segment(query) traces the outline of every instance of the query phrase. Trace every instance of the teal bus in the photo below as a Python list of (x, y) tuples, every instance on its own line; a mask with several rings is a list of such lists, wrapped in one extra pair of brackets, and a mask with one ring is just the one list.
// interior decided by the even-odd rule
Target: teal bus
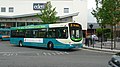
[(49, 24), (33, 25), (18, 27), (11, 27), (11, 34), (10, 43), (15, 45), (22, 46), (28, 46), (43, 47), (50, 49), (65, 49), (80, 48), (82, 47), (83, 36), (82, 31), (82, 27), (79, 23), (67, 22), (68, 23), (63, 23)]
[(10, 40), (10, 29), (8, 28), (0, 28), (0, 39), (5, 40)]

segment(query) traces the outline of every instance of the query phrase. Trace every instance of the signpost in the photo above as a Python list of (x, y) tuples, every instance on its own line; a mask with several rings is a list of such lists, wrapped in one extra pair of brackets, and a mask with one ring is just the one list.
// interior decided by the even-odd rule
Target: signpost
[(90, 24), (89, 26), (91, 30), (91, 37), (90, 35), (91, 39), (91, 46), (93, 43), (93, 49), (94, 47), (93, 39), (95, 38), (92, 38), (92, 32), (93, 24)]

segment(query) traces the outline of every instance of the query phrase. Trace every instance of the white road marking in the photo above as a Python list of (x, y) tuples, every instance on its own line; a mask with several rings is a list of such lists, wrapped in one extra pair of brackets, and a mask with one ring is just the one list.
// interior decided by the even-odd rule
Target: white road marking
[(42, 54), (46, 56), (47, 55), (45, 52)]
[(62, 52), (58, 52), (63, 55), (65, 53)]
[(36, 53), (34, 52), (0, 52), (1, 53)]
[(8, 53), (4, 53), (3, 56), (6, 56), (7, 54)]
[(56, 54), (60, 55), (59, 51), (58, 53), (57, 51)]
[(15, 53), (15, 57), (16, 56), (19, 54)]
[(17, 53), (3, 53), (3, 56), (17, 56)]
[(47, 54), (51, 56), (51, 53), (47, 53)]
[(51, 53), (54, 55), (56, 55), (56, 53)]
[[(40, 56), (40, 53), (39, 52), (35, 52), (31, 51), (33, 52), (0, 52), (1, 55), (4, 56), (18, 56), (20, 53), (20, 55), (26, 53), (24, 54), (29, 53), (33, 53), (37, 56)], [(56, 51), (52, 52), (44, 52), (41, 54), (46, 56), (47, 55), (51, 56), (52, 55), (68, 55), (70, 53), (66, 52), (63, 52)]]
[(51, 56), (52, 55), (68, 55), (70, 53), (66, 52), (60, 52), (54, 51), (56, 52), (45, 52), (42, 54), (46, 56), (47, 55)]
[(70, 54), (68, 52), (64, 52), (66, 54)]
[(38, 56), (41, 54), (37, 53), (37, 57)]
[(103, 53), (112, 54), (116, 54), (112, 52), (110, 52), (100, 51), (87, 49), (82, 49), (82, 50), (93, 51), (91, 52)]

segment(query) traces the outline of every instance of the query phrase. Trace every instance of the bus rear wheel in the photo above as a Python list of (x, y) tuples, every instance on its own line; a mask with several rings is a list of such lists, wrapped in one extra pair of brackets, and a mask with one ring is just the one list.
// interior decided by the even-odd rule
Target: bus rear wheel
[(20, 47), (24, 46), (23, 45), (22, 41), (20, 41), (19, 44)]
[(50, 41), (47, 45), (47, 48), (50, 50), (52, 50), (54, 46), (55, 45), (51, 42)]

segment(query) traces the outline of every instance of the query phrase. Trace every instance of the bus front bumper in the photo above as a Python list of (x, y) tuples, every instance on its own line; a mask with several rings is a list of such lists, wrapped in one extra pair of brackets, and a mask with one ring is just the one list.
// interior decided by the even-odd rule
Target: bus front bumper
[(82, 44), (68, 44), (70, 45), (66, 45), (66, 48), (70, 49), (74, 48), (78, 49), (76, 48), (82, 48), (83, 47)]

